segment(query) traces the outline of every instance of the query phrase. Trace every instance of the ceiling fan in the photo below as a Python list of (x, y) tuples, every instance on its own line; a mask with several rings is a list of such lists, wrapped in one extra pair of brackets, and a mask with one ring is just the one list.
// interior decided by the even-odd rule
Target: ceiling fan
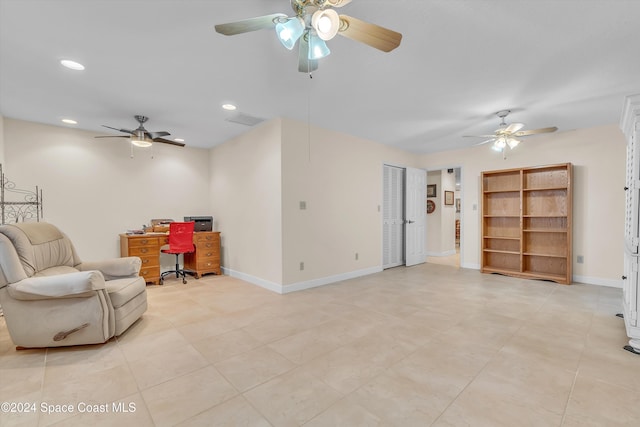
[(97, 136), (95, 138), (111, 138), (116, 137), (127, 138), (131, 138), (131, 144), (141, 147), (150, 147), (154, 141), (155, 142), (164, 143), (184, 147), (184, 143), (179, 142), (163, 138), (165, 136), (171, 135), (170, 133), (165, 131), (153, 132), (148, 131), (145, 129), (143, 124), (148, 121), (148, 117), (140, 115), (135, 115), (134, 118), (138, 121), (139, 125), (135, 130), (121, 129), (105, 125), (101, 125), (104, 127), (128, 134), (126, 135), (119, 135)]
[(475, 145), (482, 145), (488, 143), (493, 142), (492, 149), (503, 153), (503, 158), (506, 158), (506, 146), (513, 150), (520, 142), (519, 138), (544, 133), (551, 133), (557, 131), (558, 127), (550, 127), (531, 130), (521, 130), (525, 125), (522, 123), (516, 123), (506, 124), (505, 119), (511, 111), (509, 110), (502, 110), (495, 113), (501, 120), (499, 128), (495, 130), (493, 135), (464, 135), (464, 137), (490, 138)]
[(368, 45), (385, 52), (389, 52), (399, 46), (402, 38), (402, 34), (346, 15), (339, 15), (333, 8), (339, 8), (348, 4), (353, 0), (289, 0), (295, 16), (289, 18), (286, 14), (278, 13), (223, 24), (219, 24), (214, 27), (218, 33), (229, 36), (264, 29), (275, 29), (277, 37), (287, 49), (292, 50), (299, 39), (299, 58), (298, 71), (309, 73), (318, 68), (318, 60), (331, 53), (325, 42), (331, 39), (337, 34)]

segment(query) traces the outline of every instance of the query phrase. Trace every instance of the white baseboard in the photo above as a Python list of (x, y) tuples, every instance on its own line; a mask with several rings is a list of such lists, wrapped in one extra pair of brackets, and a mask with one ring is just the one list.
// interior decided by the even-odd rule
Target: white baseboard
[(237, 278), (250, 283), (280, 294), (282, 294), (282, 285), (280, 284), (263, 279), (244, 273), (233, 270), (225, 267), (221, 267), (224, 274), (232, 277)]
[(382, 267), (379, 266), (335, 275), (292, 284), (284, 286), (282, 294), (312, 288), (359, 277), (381, 272), (383, 271)]
[(374, 267), (335, 275), (292, 284), (284, 286), (280, 284), (259, 278), (255, 276), (240, 272), (224, 267), (222, 267), (223, 273), (231, 277), (237, 278), (277, 293), (282, 294), (308, 289), (333, 283), (381, 272), (383, 271), (382, 267)]
[(454, 255), (456, 254), (456, 250), (455, 249), (451, 249), (453, 250), (450, 250), (442, 252), (426, 252), (426, 256), (433, 257), (442, 257)]
[(583, 276), (573, 275), (571, 280), (574, 282), (602, 286), (618, 288), (623, 288), (623, 281), (620, 279), (611, 279), (599, 278)]
[(463, 263), (461, 266), (461, 268), (477, 270), (480, 270), (481, 268), (480, 264), (468, 263)]

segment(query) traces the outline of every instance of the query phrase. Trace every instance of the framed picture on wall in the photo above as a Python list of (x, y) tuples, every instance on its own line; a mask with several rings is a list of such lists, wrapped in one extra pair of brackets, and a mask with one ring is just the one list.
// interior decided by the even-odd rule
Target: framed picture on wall
[(437, 197), (437, 193), (436, 184), (428, 184), (427, 187), (427, 192), (426, 190), (427, 197)]
[(444, 204), (447, 205), (453, 205), (454, 203), (454, 192), (452, 191), (445, 191), (444, 194)]

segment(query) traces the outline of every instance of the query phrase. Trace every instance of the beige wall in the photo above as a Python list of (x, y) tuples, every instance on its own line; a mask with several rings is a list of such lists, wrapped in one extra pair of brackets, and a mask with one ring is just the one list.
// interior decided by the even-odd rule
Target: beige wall
[[(119, 255), (117, 234), (129, 228), (138, 228), (154, 217), (180, 218), (186, 215), (213, 215), (223, 238), (223, 266), (230, 271), (234, 271), (275, 290), (298, 289), (380, 269), (382, 261), (382, 220), (378, 208), (382, 203), (382, 165), (411, 166), (432, 170), (458, 166), (462, 168), (462, 267), (480, 268), (480, 230), (479, 207), (480, 172), (488, 170), (566, 162), (574, 163), (574, 277), (581, 282), (618, 285), (622, 267), (625, 141), (616, 125), (539, 136), (527, 139), (505, 159), (485, 146), (463, 150), (422, 155), (411, 154), (356, 137), (313, 127), (284, 118), (261, 124), (240, 137), (210, 150), (182, 148), (156, 144), (152, 151), (137, 149), (132, 160), (127, 142), (114, 139), (94, 140), (94, 133), (3, 118), (4, 173), (22, 188), (43, 187), (46, 219), (57, 224), (73, 238), (84, 259), (95, 259)], [(576, 255), (584, 255), (584, 264), (575, 263)], [(307, 210), (299, 210), (299, 201), (307, 202)], [(302, 272), (300, 262), (306, 263)]]
[[(292, 120), (283, 120), (282, 150), (283, 262), (283, 284), (295, 289), (319, 284), (326, 280), (378, 271), (382, 264), (382, 206), (383, 190), (382, 186), (383, 168), (384, 163), (400, 166), (415, 166), (416, 157), (412, 154), (370, 141), (312, 126)], [(306, 202), (306, 210), (300, 210), (300, 201)], [(304, 270), (300, 270), (300, 262), (304, 262)]]
[(244, 134), (210, 150), (211, 191), (210, 196), (211, 211), (215, 213), (216, 227), (221, 231), (222, 243), (222, 262), (226, 273), (236, 276), (279, 292), (282, 281), (282, 242), (281, 145), (281, 120), (276, 119), (252, 128)]
[(0, 164), (4, 165), (5, 161), (4, 156), (4, 118), (1, 114), (0, 117)]
[[(619, 286), (622, 267), (624, 209), (625, 149), (624, 137), (616, 125), (541, 135), (527, 139), (515, 149), (508, 152), (506, 160), (485, 145), (469, 149), (437, 153), (420, 156), (420, 166), (429, 170), (457, 166), (462, 167), (462, 242), (461, 247), (463, 267), (480, 268), (480, 175), (481, 171), (570, 162), (574, 164), (573, 245), (574, 262), (573, 267), (574, 279), (581, 282)], [(576, 264), (577, 255), (584, 255), (584, 264)]]
[[(153, 149), (136, 149), (134, 158), (130, 157), (131, 152), (126, 139), (94, 139), (95, 133), (4, 118), (5, 174), (21, 188), (31, 189), (38, 185), (43, 191), (45, 219), (57, 225), (72, 238), (81, 257), (87, 260), (120, 256), (118, 234), (133, 228), (140, 228), (152, 218), (168, 218), (181, 219), (186, 215), (216, 215), (210, 211), (208, 161), (207, 150), (175, 147), (163, 144), (154, 144)], [(175, 259), (163, 254), (163, 264), (170, 266)]]

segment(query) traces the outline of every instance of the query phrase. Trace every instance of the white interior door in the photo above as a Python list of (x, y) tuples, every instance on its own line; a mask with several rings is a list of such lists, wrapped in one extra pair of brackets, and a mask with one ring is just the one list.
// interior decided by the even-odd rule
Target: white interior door
[(383, 192), (383, 269), (404, 265), (404, 192), (405, 170), (402, 168), (384, 165)]
[(426, 170), (411, 168), (406, 168), (405, 175), (405, 265), (410, 266), (426, 262), (426, 251), (425, 247), (426, 237)]

